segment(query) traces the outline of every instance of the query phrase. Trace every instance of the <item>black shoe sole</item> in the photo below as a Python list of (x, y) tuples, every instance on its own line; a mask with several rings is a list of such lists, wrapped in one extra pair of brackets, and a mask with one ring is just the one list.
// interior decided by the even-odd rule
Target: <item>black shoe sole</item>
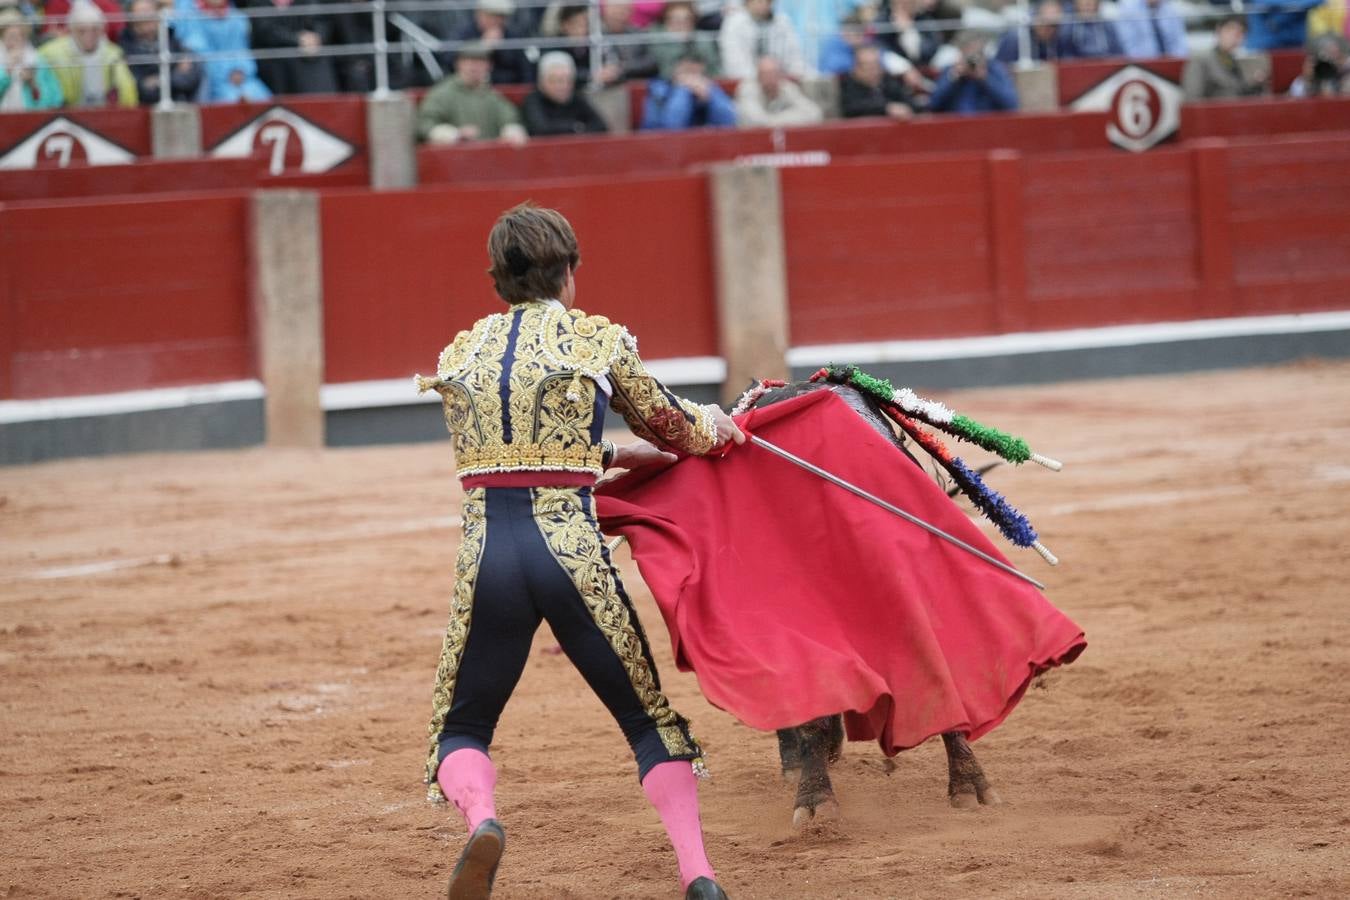
[(485, 830), (471, 839), (463, 852), (449, 883), (447, 895), (449, 900), (487, 900), (490, 895), (496, 870), (503, 854), (504, 844), (499, 833)]

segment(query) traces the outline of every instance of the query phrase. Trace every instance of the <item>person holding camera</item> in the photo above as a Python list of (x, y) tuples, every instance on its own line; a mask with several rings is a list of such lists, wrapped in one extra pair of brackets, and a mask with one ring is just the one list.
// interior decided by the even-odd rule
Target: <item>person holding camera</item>
[(963, 114), (1017, 110), (1018, 99), (1014, 82), (1007, 68), (999, 60), (987, 58), (985, 38), (977, 34), (968, 33), (959, 37), (956, 42), (960, 55), (957, 61), (942, 72), (929, 99), (928, 109), (932, 112), (952, 112)]
[(1315, 38), (1310, 44), (1302, 74), (1290, 85), (1289, 96), (1298, 98), (1350, 95), (1350, 42), (1338, 35), (1328, 33)]

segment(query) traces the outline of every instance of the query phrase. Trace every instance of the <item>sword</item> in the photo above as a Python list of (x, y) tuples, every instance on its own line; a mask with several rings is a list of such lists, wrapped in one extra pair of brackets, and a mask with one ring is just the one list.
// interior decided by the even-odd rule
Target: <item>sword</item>
[(1002, 570), (1045, 591), (1044, 584), (954, 536), (820, 467), (801, 458), (782, 448), (755, 435), (749, 435), (749, 441), (754, 444), (892, 513)]

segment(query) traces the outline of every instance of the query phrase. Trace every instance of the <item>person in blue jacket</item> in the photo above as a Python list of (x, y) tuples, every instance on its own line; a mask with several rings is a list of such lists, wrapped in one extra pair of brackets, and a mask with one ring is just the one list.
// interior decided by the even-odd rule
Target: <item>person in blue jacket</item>
[(1116, 31), (1126, 56), (1133, 59), (1145, 59), (1163, 57), (1188, 57), (1188, 47), (1185, 25), (1173, 0), (1122, 0), (1119, 4)]
[(951, 112), (967, 114), (1018, 109), (1018, 98), (1011, 74), (999, 60), (987, 58), (984, 38), (973, 33), (958, 38), (957, 47), (961, 54), (956, 63), (946, 68), (941, 74), (930, 97), (928, 109), (932, 112)]
[(237, 56), (203, 60), (204, 82), (199, 99), (204, 102), (262, 101), (272, 97), (271, 92), (258, 76), (257, 65), (251, 54), (249, 20), (225, 0), (176, 0), (173, 29), (181, 42), (189, 51), (203, 56), (224, 51), (237, 52)]
[(642, 130), (679, 130), (705, 126), (735, 127), (737, 121), (735, 103), (715, 82), (706, 76), (702, 58), (688, 54), (677, 61), (669, 79), (654, 79), (649, 82), (641, 126)]
[(1269, 50), (1285, 48), (1300, 48), (1304, 46), (1307, 36), (1306, 26), (1308, 13), (1313, 9), (1323, 5), (1323, 0), (1258, 0), (1245, 6), (1248, 34), (1246, 45), (1250, 50)]

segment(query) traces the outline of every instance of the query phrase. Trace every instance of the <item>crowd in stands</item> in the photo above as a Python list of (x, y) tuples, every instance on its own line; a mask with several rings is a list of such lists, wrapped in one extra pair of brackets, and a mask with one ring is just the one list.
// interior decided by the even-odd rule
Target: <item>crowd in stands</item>
[[(640, 118), (642, 129), (809, 124), (821, 120), (822, 108), (802, 86), (809, 78), (837, 78), (842, 116), (905, 119), (921, 113), (974, 113), (1017, 108), (1012, 68), (1025, 59), (1044, 61), (1115, 57), (1188, 57), (1183, 86), (1191, 98), (1242, 97), (1267, 91), (1268, 74), (1242, 63), (1242, 51), (1307, 46), (1307, 66), (1292, 90), (1298, 96), (1350, 92), (1350, 0), (1276, 0), (1271, 8), (1248, 3), (1246, 18), (1224, 15), (1230, 0), (1212, 0), (1213, 46), (1188, 34), (1180, 0), (1117, 0), (1104, 10), (1101, 0), (1035, 0), (1029, 27), (989, 27), (990, 20), (1006, 24), (1016, 5), (1002, 0), (603, 0), (597, 9), (582, 3), (479, 0), (473, 8), (391, 11), (386, 30), (391, 42), (422, 41), (420, 53), (402, 48), (387, 57), (391, 87), (429, 87), (418, 114), (418, 138), (436, 143), (592, 133), (607, 127), (592, 101), (597, 91), (637, 79), (647, 82)], [(164, 97), (191, 102), (259, 101), (274, 95), (369, 91), (375, 87), (375, 60), (365, 51), (329, 53), (327, 49), (372, 44), (374, 27), (369, 13), (316, 14), (308, 0), (126, 0), (0, 0), (0, 111), (156, 103)], [(494, 89), (501, 85), (532, 85), (535, 89), (518, 108)], [(162, 12), (168, 19), (169, 84), (159, 63)]]

